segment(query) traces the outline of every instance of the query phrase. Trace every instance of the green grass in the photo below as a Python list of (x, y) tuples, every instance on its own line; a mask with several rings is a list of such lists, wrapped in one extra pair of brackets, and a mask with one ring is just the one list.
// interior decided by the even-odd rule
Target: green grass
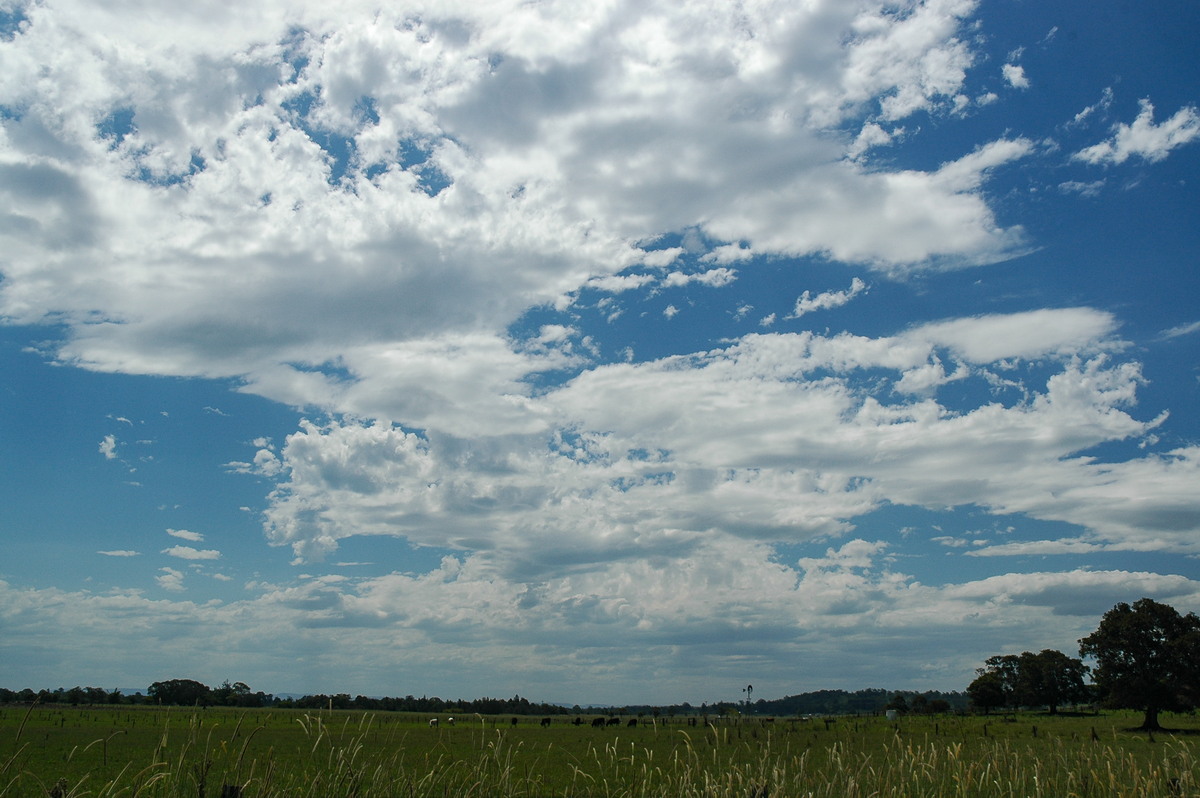
[[(0, 796), (145, 796), (217, 798), (235, 784), (244, 798), (272, 796), (664, 796), (1054, 796), (1200, 796), (1200, 735), (1125, 732), (1140, 722), (1138, 715), (977, 717), (847, 718), (766, 723), (750, 718), (691, 728), (680, 718), (647, 726), (595, 729), (558, 718), (546, 729), (529, 717), (513, 728), (509, 717), (459, 716), (455, 726), (428, 727), (428, 716), (342, 711), (48, 707), (0, 709)], [(1171, 717), (1168, 724), (1200, 731), (1194, 717)]]

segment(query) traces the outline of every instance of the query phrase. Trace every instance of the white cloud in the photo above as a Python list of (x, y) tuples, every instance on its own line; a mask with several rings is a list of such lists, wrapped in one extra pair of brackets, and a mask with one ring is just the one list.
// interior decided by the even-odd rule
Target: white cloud
[(645, 274), (635, 275), (611, 275), (592, 279), (587, 283), (587, 287), (610, 293), (619, 293), (639, 288), (657, 280), (653, 275)]
[(1073, 181), (1066, 181), (1058, 185), (1059, 189), (1066, 193), (1076, 193), (1085, 197), (1096, 197), (1105, 184), (1105, 180), (1098, 180), (1089, 182)]
[(1025, 74), (1023, 67), (1013, 64), (1004, 64), (1002, 68), (1002, 73), (1005, 80), (1010, 86), (1019, 89), (1027, 89), (1031, 85)]
[(183, 584), (184, 575), (181, 571), (168, 567), (159, 568), (159, 575), (155, 577), (155, 581), (162, 589), (174, 592), (180, 592), (186, 589)]
[(753, 250), (739, 243), (718, 246), (700, 258), (705, 262), (714, 262), (724, 264), (748, 260), (754, 255)]
[[(1003, 651), (1066, 647), (1095, 628), (1103, 611), (1133, 595), (1153, 595), (1185, 612), (1200, 609), (1200, 584), (1181, 576), (1122, 571), (1073, 571), (1009, 574), (939, 586), (924, 584), (889, 565), (889, 551), (880, 543), (853, 538), (793, 568), (773, 560), (768, 547), (720, 538), (702, 546), (684, 563), (616, 563), (599, 572), (566, 573), (527, 585), (508, 581), (471, 559), (448, 558), (426, 575), (394, 574), (348, 581), (319, 577), (282, 585), (252, 585), (245, 600), (207, 604), (126, 593), (103, 595), (55, 590), (20, 590), (0, 581), (0, 605), (6, 608), (6, 634), (23, 637), (51, 627), (58, 632), (40, 648), (56, 656), (5, 662), (14, 679), (70, 682), (70, 666), (86, 651), (99, 679), (109, 672), (150, 683), (162, 670), (186, 672), (215, 684), (226, 670), (257, 674), (253, 687), (326, 691), (329, 668), (348, 647), (355, 652), (355, 668), (338, 670), (339, 690), (365, 692), (401, 667), (411, 680), (437, 693), (485, 695), (501, 689), (525, 693), (537, 684), (534, 700), (644, 701), (715, 700), (712, 684), (744, 682), (746, 651), (755, 653), (755, 683), (793, 685), (795, 661), (811, 662), (806, 678), (828, 688), (858, 689), (865, 684), (926, 688), (931, 684), (963, 687), (985, 657)], [(152, 663), (132, 665), (121, 654), (152, 642), (157, 655)], [(897, 685), (897, 676), (917, 654), (934, 668)], [(165, 568), (157, 579), (166, 590), (181, 591), (184, 574)], [(224, 654), (219, 665), (195, 662), (195, 651), (219, 645)], [(882, 638), (863, 625), (895, 632)], [(579, 700), (581, 683), (596, 691)]]
[(1013, 357), (1034, 358), (1044, 355), (1097, 352), (1100, 347), (1112, 347), (1116, 342), (1109, 340), (1116, 327), (1116, 321), (1112, 314), (1088, 308), (1068, 308), (1039, 310), (1018, 313), (967, 318), (926, 324), (910, 330), (902, 338), (947, 347), (968, 362), (987, 363)]
[(97, 553), (105, 556), (116, 557), (131, 557), (140, 556), (140, 552), (131, 550), (110, 550), (108, 551), (98, 551)]
[(1141, 109), (1132, 125), (1118, 124), (1111, 138), (1076, 153), (1074, 158), (1095, 164), (1120, 164), (1132, 157), (1138, 157), (1151, 162), (1162, 161), (1174, 149), (1189, 143), (1200, 136), (1200, 115), (1194, 107), (1183, 107), (1170, 118), (1157, 126), (1153, 123), (1154, 107), (1147, 98), (1139, 102)]
[(797, 301), (793, 312), (789, 318), (798, 318), (813, 311), (830, 309), (841, 307), (866, 290), (866, 282), (856, 277), (852, 280), (850, 288), (844, 291), (838, 291), (824, 292), (814, 297), (806, 290)]
[(885, 145), (891, 143), (893, 137), (877, 123), (871, 122), (863, 126), (847, 153), (849, 158), (857, 158), (872, 147)]
[[(645, 278), (613, 276), (638, 263), (666, 268), (684, 247), (645, 252), (631, 244), (689, 230), (703, 233), (708, 261), (725, 265), (755, 255), (824, 254), (888, 270), (985, 264), (1022, 250), (1022, 233), (998, 226), (981, 191), (982, 174), (949, 182), (944, 174), (862, 168), (842, 161), (828, 130), (875, 108), (884, 122), (939, 108), (958, 94), (974, 56), (960, 33), (976, 4), (962, 0), (937, 0), (899, 9), (877, 2), (790, 8), (712, 3), (655, 6), (633, 17), (604, 6), (585, 11), (508, 3), (446, 5), (415, 17), (350, 4), (334, 18), (319, 4), (189, 19), (189, 36), (160, 34), (175, 12), (151, 6), (135, 24), (108, 8), (63, 0), (39, 7), (28, 29), (8, 44), (1, 100), (23, 114), (5, 122), (0, 205), (26, 232), (4, 237), (7, 262), (0, 311), (19, 324), (54, 318), (73, 330), (58, 352), (62, 360), (105, 371), (244, 378), (249, 388), (286, 403), (337, 408), (343, 386), (305, 367), (359, 352), (349, 371), (362, 383), (389, 382), (378, 353), (501, 331), (524, 310), (589, 286), (627, 290)], [(327, 135), (344, 138), (354, 158), (321, 149)], [(732, 271), (706, 274), (713, 286), (728, 284)], [(397, 393), (395, 384), (379, 384), (371, 394)]]
[(737, 270), (721, 267), (700, 273), (685, 273), (676, 271), (669, 274), (663, 279), (663, 285), (670, 287), (677, 287), (686, 285), (690, 283), (697, 283), (710, 287), (721, 287), (729, 284), (736, 280)]
[(1080, 125), (1095, 113), (1107, 111), (1112, 105), (1114, 98), (1114, 94), (1111, 87), (1107, 87), (1104, 91), (1101, 99), (1098, 103), (1088, 106), (1074, 116), (1071, 125)]
[[(922, 326), (890, 338), (803, 334), (751, 334), (720, 350), (651, 362), (600, 365), (541, 395), (532, 409), (546, 424), (521, 433), (466, 439), (433, 431), (418, 436), (386, 423), (306, 424), (280, 451), (282, 480), (265, 517), (271, 541), (292, 546), (298, 557), (320, 557), (349, 535), (400, 535), (413, 543), (479, 552), (480, 561), (513, 573), (540, 573), (565, 560), (587, 569), (615, 558), (684, 557), (714, 530), (765, 542), (793, 542), (847, 532), (856, 518), (887, 503), (932, 507), (970, 505), (1077, 524), (1115, 545), (1190, 552), (1200, 510), (1190, 488), (1196, 457), (1189, 451), (1104, 466), (1075, 454), (1094, 446), (1149, 434), (1162, 418), (1142, 422), (1131, 415), (1141, 377), (1137, 364), (1113, 361), (1112, 316), (1083, 308), (952, 320)], [(1004, 386), (1008, 398), (954, 411), (938, 403), (937, 391), (950, 380)], [(1006, 375), (1023, 362), (1054, 365), (1041, 385), (1013, 383)], [(855, 376), (866, 368), (892, 375), (893, 396), (864, 391)]]
[[(453, 671), (459, 694), (494, 692), (497, 672), (577, 698), (577, 685), (627, 677), (632, 684), (709, 685), (745, 647), (774, 662), (828, 662), (825, 684), (853, 687), (886, 681), (891, 665), (944, 644), (943, 679), (963, 679), (981, 659), (976, 628), (988, 628), (987, 645), (1063, 645), (1134, 587), (1200, 606), (1195, 584), (1181, 577), (1115, 572), (1052, 572), (933, 587), (896, 570), (886, 543), (852, 538), (859, 517), (888, 505), (1016, 513), (1082, 527), (1080, 540), (1109, 549), (1196, 553), (1198, 453), (1190, 447), (1109, 464), (1083, 452), (1150, 434), (1158, 420), (1138, 417), (1139, 367), (1122, 357), (1113, 314), (1085, 307), (945, 319), (885, 335), (770, 333), (766, 314), (758, 334), (655, 360), (603, 363), (572, 320), (520, 334), (513, 323), (534, 307), (581, 315), (596, 290), (595, 311), (615, 321), (641, 292), (697, 284), (720, 289), (785, 255), (845, 263), (894, 278), (1001, 261), (1029, 248), (1023, 229), (998, 220), (986, 187), (991, 173), (1038, 150), (1030, 139), (995, 139), (924, 170), (854, 159), (905, 134), (969, 111), (967, 73), (980, 59), (970, 0), (786, 4), (702, 2), (627, 8), (602, 4), (448, 3), (413, 13), (365, 4), (243, 4), (220, 16), (170, 4), (143, 4), (135, 20), (102, 4), (58, 0), (31, 8), (31, 26), (6, 45), (0, 104), (23, 112), (3, 121), (0, 137), (0, 315), (16, 323), (65, 325), (58, 360), (108, 372), (233, 378), (246, 390), (315, 414), (278, 446), (258, 438), (253, 458), (225, 468), (272, 479), (264, 531), (301, 561), (321, 558), (351, 535), (397, 536), (416, 546), (456, 552), (423, 574), (301, 579), (225, 605), (2, 588), (6, 628), (62, 630), (59, 647), (149, 639), (183, 670), (203, 638), (222, 640), (226, 672), (242, 662), (322, 690), (332, 647), (352, 646), (362, 665), (340, 689), (373, 691), (400, 667), (430, 688)], [(1136, 121), (1079, 157), (1100, 162), (1158, 158), (1196, 135), (1192, 108), (1154, 126), (1148, 102)], [(794, 316), (841, 306), (867, 291), (857, 277), (848, 289), (800, 296)], [(778, 548), (840, 536), (824, 556), (781, 564)], [(188, 561), (218, 560), (220, 552), (177, 545), (161, 553)], [(183, 591), (184, 571), (162, 567), (155, 578), (162, 590)], [(950, 403), (943, 388), (954, 380), (970, 398)], [(881, 645), (864, 627), (901, 631)], [(99, 451), (114, 460), (118, 441), (108, 435)]]
[(161, 553), (174, 557), (187, 560), (214, 560), (220, 558), (220, 552), (216, 550), (198, 550), (192, 547), (184, 546), (174, 546), (163, 550)]
[(1079, 539), (1059, 539), (1057, 540), (1045, 540), (1025, 541), (985, 546), (966, 553), (968, 556), (985, 557), (1008, 556), (1036, 556), (1090, 553), (1105, 550), (1105, 546)]
[(1197, 321), (1171, 328), (1163, 332), (1160, 337), (1164, 339), (1170, 339), (1189, 335), (1200, 332), (1200, 321)]
[(174, 529), (168, 528), (166, 531), (168, 535), (193, 542), (200, 542), (204, 540), (204, 535), (200, 533), (179, 529)]

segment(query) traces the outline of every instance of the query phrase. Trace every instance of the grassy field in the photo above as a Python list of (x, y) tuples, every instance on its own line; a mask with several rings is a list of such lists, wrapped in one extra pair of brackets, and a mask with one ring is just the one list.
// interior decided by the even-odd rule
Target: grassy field
[[(835, 720), (724, 720), (710, 726), (687, 726), (685, 719), (595, 728), (557, 716), (547, 728), (530, 718), (466, 716), (430, 728), (428, 715), (327, 711), (38, 706), (0, 708), (0, 796), (155, 796), (203, 798), (279, 796), (677, 796), (1022, 796), (1200, 796), (1200, 734), (1147, 734), (1125, 730), (1141, 722), (1136, 715), (976, 717), (839, 718)], [(1200, 733), (1196, 718), (1168, 716), (1165, 724)]]

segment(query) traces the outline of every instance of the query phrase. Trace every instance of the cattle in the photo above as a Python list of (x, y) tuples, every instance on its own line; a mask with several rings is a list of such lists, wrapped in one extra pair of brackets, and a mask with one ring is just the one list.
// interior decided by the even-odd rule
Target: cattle
[(606, 724), (606, 719), (602, 717), (598, 717), (593, 720), (591, 724), (593, 728), (603, 728)]
[(454, 717), (449, 717), (447, 720), (448, 725), (453, 726), (455, 725), (455, 721)]
[(541, 727), (546, 727), (550, 726), (552, 721), (550, 717), (543, 717), (540, 722)]
[(627, 722), (627, 727), (635, 727), (639, 724), (636, 718), (632, 718)]
[(429, 720), (429, 727), (433, 728), (438, 726), (440, 721), (436, 718), (434, 718)]
[(581, 717), (577, 716), (572, 723), (576, 726), (579, 726), (583, 724), (583, 720)]
[(515, 728), (518, 724), (519, 720), (516, 716), (511, 719), (511, 725)]
[(610, 726), (619, 725), (621, 721), (619, 717), (610, 717), (607, 721), (607, 725)]

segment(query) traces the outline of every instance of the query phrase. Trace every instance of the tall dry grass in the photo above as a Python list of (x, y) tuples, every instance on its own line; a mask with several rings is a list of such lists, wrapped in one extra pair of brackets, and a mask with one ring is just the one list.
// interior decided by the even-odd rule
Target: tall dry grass
[[(608, 798), (647, 796), (845, 798), (936, 798), (942, 796), (1012, 796), (1016, 798), (1176, 798), (1200, 795), (1200, 764), (1195, 737), (1097, 740), (1080, 735), (1023, 739), (984, 736), (904, 735), (876, 727), (875, 734), (846, 734), (824, 744), (816, 735), (770, 731), (733, 735), (728, 728), (666, 729), (624, 737), (569, 731), (555, 737), (530, 737), (478, 723), (449, 733), (398, 727), (381, 738), (370, 714), (336, 721), (318, 714), (296, 716), (298, 749), (263, 748), (259, 734), (267, 727), (237, 724), (230, 734), (194, 715), (179, 727), (179, 715), (165, 721), (146, 761), (92, 771), (76, 780), (53, 780), (22, 765), (31, 742), (22, 739), (23, 721), (10, 748), (0, 748), (0, 798), (35, 796), (125, 798), (422, 798), (429, 796), (604, 796)], [(107, 762), (111, 734), (69, 752), (67, 759), (85, 756)]]

